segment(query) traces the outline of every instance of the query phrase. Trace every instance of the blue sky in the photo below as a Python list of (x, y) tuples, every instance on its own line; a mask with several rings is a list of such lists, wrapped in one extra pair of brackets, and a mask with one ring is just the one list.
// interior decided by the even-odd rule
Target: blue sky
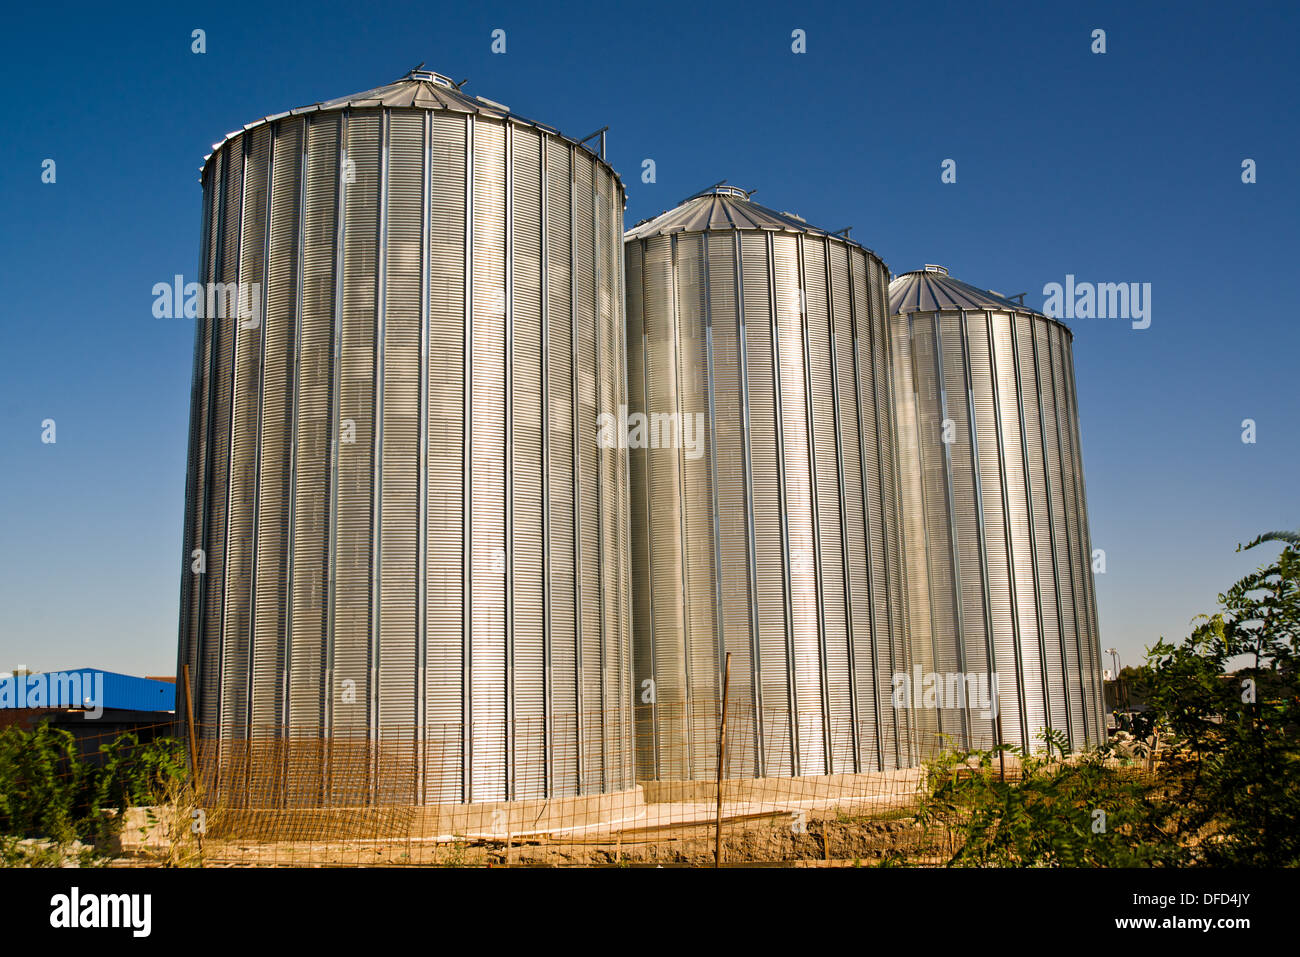
[[(934, 261), (959, 277), (1041, 304), (1048, 281), (1150, 282), (1153, 323), (1139, 332), (1120, 319), (1073, 321), (1093, 543), (1108, 555), (1097, 589), (1103, 642), (1130, 664), (1159, 636), (1183, 637), (1194, 614), (1213, 610), (1217, 593), (1267, 556), (1233, 551), (1263, 529), (1298, 527), (1295, 281), (1300, 217), (1297, 40), (1300, 12), (1293, 4), (818, 4), (757, 2), (739, 4), (316, 4), (276, 10), (270, 3), (136, 7), (21, 4), (7, 11), (0, 52), (5, 98), (0, 166), (0, 669), (93, 666), (131, 673), (172, 674), (174, 666), (193, 320), (153, 318), (151, 286), (197, 266), (202, 156), (227, 132), (266, 114), (370, 88), (396, 78), (420, 62), (515, 110), (578, 136), (610, 123), (609, 156), (628, 184), (628, 225), (719, 179), (759, 190), (754, 199), (833, 229), (848, 225), (898, 273)], [(191, 54), (192, 29), (206, 30), (207, 54)], [(1242, 159), (1256, 160), (1258, 183), (1241, 183)], [(57, 444), (39, 441), (44, 418), (56, 419)], [(956, 159), (957, 183), (940, 183), (941, 162)], [(1257, 421), (1257, 443), (1241, 442), (1243, 418)], [(492, 30), (506, 30), (506, 54), (490, 52)], [(1093, 29), (1106, 30), (1107, 53), (1091, 53)], [(657, 183), (640, 182), (643, 159), (655, 159)], [(791, 52), (792, 30), (806, 30), (807, 53)], [(57, 182), (40, 182), (44, 159), (56, 160)]]

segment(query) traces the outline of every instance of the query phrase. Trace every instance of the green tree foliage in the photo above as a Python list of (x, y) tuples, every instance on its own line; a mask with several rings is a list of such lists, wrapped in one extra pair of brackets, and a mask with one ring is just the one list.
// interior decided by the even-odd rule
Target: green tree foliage
[[(1107, 761), (1105, 749), (1094, 750), (1067, 762), (1052, 756), (1053, 749), (1062, 755), (1066, 749), (1058, 733), (1046, 732), (1047, 752), (1037, 755), (1008, 744), (992, 750), (951, 751), (927, 766), (926, 792), (918, 813), (920, 824), (949, 830), (957, 845), (948, 866), (1141, 866), (1178, 863), (1182, 854), (1160, 831), (1162, 813), (1146, 780)], [(1013, 758), (1013, 773), (1004, 779), (998, 765), (1003, 754)]]
[[(1076, 866), (1208, 865), (1258, 867), (1300, 865), (1300, 555), (1300, 533), (1273, 532), (1242, 547), (1249, 549), (1269, 541), (1284, 543), (1280, 556), (1243, 578), (1218, 598), (1219, 612), (1198, 618), (1191, 635), (1178, 645), (1161, 640), (1148, 651), (1146, 665), (1126, 674), (1149, 708), (1134, 731), (1148, 749), (1158, 743), (1160, 757), (1145, 768), (1126, 767), (1109, 745), (1060, 761), (1051, 752), (1065, 753), (1065, 741), (1048, 732), (1046, 754), (1033, 756), (1014, 748), (949, 753), (928, 766), (920, 823), (947, 828), (955, 844), (951, 865)], [(1019, 770), (1005, 781), (996, 768), (1004, 751), (1019, 759)]]
[(83, 801), (89, 769), (79, 757), (74, 737), (69, 732), (41, 723), (32, 733), (13, 726), (0, 733), (0, 834), (24, 837), (44, 837), (60, 843), (78, 838), (78, 818), (85, 810)]
[[(1244, 547), (1250, 548), (1268, 540), (1288, 542), (1277, 559), (1249, 574), (1218, 598), (1222, 611), (1202, 618), (1190, 637), (1177, 646), (1161, 641), (1149, 651), (1147, 673), (1155, 721), (1172, 735), (1176, 758), (1168, 768), (1172, 798), (1180, 809), (1180, 829), (1195, 836), (1198, 860), (1222, 866), (1295, 866), (1300, 863), (1300, 676), (1297, 666), (1300, 649), (1300, 551), (1295, 533), (1269, 533)], [(1234, 660), (1247, 662), (1233, 674), (1227, 673)]]
[[(62, 843), (78, 840), (93, 841), (109, 836), (121, 823), (125, 807), (154, 804), (166, 793), (169, 782), (183, 781), (188, 773), (183, 748), (177, 739), (160, 738), (142, 745), (130, 731), (100, 747), (98, 763), (81, 759), (73, 734), (43, 722), (30, 732), (14, 726), (0, 732), (0, 835), (21, 838), (40, 838)], [(115, 808), (117, 815), (104, 813)]]

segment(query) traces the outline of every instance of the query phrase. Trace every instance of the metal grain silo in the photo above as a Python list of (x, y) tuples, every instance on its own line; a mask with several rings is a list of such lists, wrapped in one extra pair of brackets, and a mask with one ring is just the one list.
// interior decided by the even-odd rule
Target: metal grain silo
[[(292, 804), (483, 802), (610, 791), (632, 786), (629, 564), (625, 456), (597, 444), (597, 416), (623, 404), (622, 183), (601, 155), (496, 103), (467, 95), (442, 75), (416, 70), (390, 85), (260, 120), (228, 136), (203, 165), (202, 280), (254, 286), (262, 321), (200, 318), (196, 339), (179, 658), (192, 669), (200, 733), (222, 740), (220, 780)], [(207, 569), (191, 573), (199, 549)]]
[[(743, 190), (720, 185), (627, 232), (629, 443), (631, 447), (634, 643), (639, 778), (660, 780), (709, 778), (715, 774), (724, 653), (732, 652), (727, 775), (783, 776), (870, 771), (911, 763), (909, 715), (890, 707), (891, 674), (906, 669), (906, 630), (887, 340), (887, 268), (875, 254), (853, 242), (752, 202)], [(664, 440), (664, 422), (676, 425), (681, 441)]]
[(1044, 727), (1063, 732), (1075, 748), (1105, 740), (1101, 667), (1070, 334), (1064, 325), (1001, 295), (952, 278), (943, 267), (929, 266), (894, 278), (890, 290), (903, 501), (914, 667), (924, 672), (997, 675), (999, 724), (985, 709), (948, 707), (920, 712), (924, 751), (932, 750), (940, 732), (960, 744), (987, 748), (999, 740), (1041, 751)]

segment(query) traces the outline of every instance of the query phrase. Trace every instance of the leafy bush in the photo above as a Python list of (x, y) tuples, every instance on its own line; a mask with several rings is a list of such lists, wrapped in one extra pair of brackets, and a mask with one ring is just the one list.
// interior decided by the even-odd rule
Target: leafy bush
[[(97, 764), (81, 759), (73, 734), (43, 722), (30, 732), (13, 726), (0, 732), (0, 834), (14, 838), (42, 838), (61, 844), (77, 840), (91, 841), (105, 839), (121, 826), (124, 810), (130, 806), (147, 805), (163, 799), (174, 782), (183, 781), (188, 774), (182, 746), (178, 740), (164, 737), (141, 745), (136, 735), (128, 731), (99, 749), (101, 761)], [(106, 814), (112, 808), (119, 813)]]
[(86, 810), (84, 798), (89, 769), (79, 756), (75, 739), (71, 733), (42, 723), (32, 733), (16, 727), (6, 728), (0, 735), (0, 834), (22, 837), (44, 837), (60, 842), (72, 841), (78, 837), (78, 823)]
[[(1152, 788), (1144, 777), (1109, 763), (1106, 749), (1096, 749), (1067, 761), (1052, 758), (1050, 746), (1059, 742), (1049, 734), (1047, 754), (1033, 755), (1026, 750), (1006, 744), (994, 749), (949, 752), (927, 765), (925, 794), (917, 815), (920, 824), (947, 828), (957, 844), (948, 866), (1136, 866), (1177, 863), (1183, 855), (1177, 845), (1169, 841), (1158, 825), (1162, 816)], [(997, 767), (1005, 754), (1018, 759), (1019, 769), (1005, 779)]]
[[(1150, 709), (1135, 726), (1137, 751), (1147, 754), (1146, 768), (1129, 770), (1120, 750), (1110, 745), (1066, 760), (1052, 760), (1053, 748), (1064, 756), (1065, 742), (1049, 732), (1047, 756), (1032, 756), (1015, 747), (949, 753), (927, 766), (926, 787), (918, 817), (921, 823), (946, 827), (956, 843), (951, 865), (1070, 866), (1208, 865), (1212, 866), (1300, 866), (1300, 535), (1272, 532), (1243, 547), (1251, 548), (1267, 540), (1286, 543), (1280, 555), (1219, 595), (1220, 612), (1200, 618), (1191, 635), (1179, 645), (1158, 641), (1135, 678)], [(1006, 752), (1019, 758), (1020, 773), (1005, 781), (994, 768)], [(1248, 665), (1232, 674), (1230, 665), (1245, 658)]]
[[(1300, 557), (1294, 533), (1271, 533), (1243, 547), (1279, 540), (1288, 543), (1276, 560), (1247, 575), (1218, 598), (1223, 611), (1202, 618), (1190, 637), (1177, 646), (1161, 641), (1150, 650), (1144, 677), (1150, 688), (1156, 728), (1168, 734), (1178, 756), (1168, 769), (1170, 800), (1179, 808), (1179, 828), (1194, 838), (1197, 860), (1220, 866), (1300, 866), (1300, 634)], [(1250, 663), (1229, 676), (1230, 661), (1244, 657)]]

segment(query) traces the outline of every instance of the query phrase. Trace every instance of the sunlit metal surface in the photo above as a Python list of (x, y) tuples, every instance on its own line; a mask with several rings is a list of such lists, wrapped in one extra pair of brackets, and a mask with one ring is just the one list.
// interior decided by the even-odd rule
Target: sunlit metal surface
[(627, 233), (629, 410), (647, 416), (639, 448), (635, 422), (631, 424), (635, 682), (650, 710), (638, 711), (638, 776), (660, 780), (708, 778), (716, 771), (718, 711), (724, 653), (732, 653), (726, 776), (780, 776), (862, 772), (908, 765), (913, 756), (911, 714), (891, 706), (891, 676), (908, 668), (887, 337), (887, 269), (877, 256), (859, 245), (752, 202), (743, 190), (717, 186)]
[[(437, 74), (414, 73), (391, 85), (252, 124), (222, 143), (204, 165), (203, 280), (259, 285), (261, 323), (199, 319), (196, 341), (179, 658), (193, 670), (199, 727), (232, 740), (272, 738), (304, 742), (294, 766), (256, 766), (246, 773), (282, 781), (286, 803), (493, 801), (618, 790), (633, 783), (626, 454), (597, 444), (598, 416), (625, 403), (621, 253), (623, 186), (609, 165), (575, 142), (462, 93)], [(384, 772), (332, 774), (330, 752), (349, 740), (367, 755), (393, 744)], [(207, 568), (191, 571), (199, 549)]]
[(1064, 325), (1003, 296), (954, 279), (938, 266), (896, 277), (890, 286), (892, 329), (913, 660), (923, 673), (998, 673), (1000, 720), (984, 710), (952, 707), (920, 711), (922, 751), (932, 750), (944, 734), (953, 742), (988, 748), (998, 741), (1041, 750), (1043, 728), (1061, 731), (1075, 748), (1105, 740), (1100, 656), (1070, 334)]

